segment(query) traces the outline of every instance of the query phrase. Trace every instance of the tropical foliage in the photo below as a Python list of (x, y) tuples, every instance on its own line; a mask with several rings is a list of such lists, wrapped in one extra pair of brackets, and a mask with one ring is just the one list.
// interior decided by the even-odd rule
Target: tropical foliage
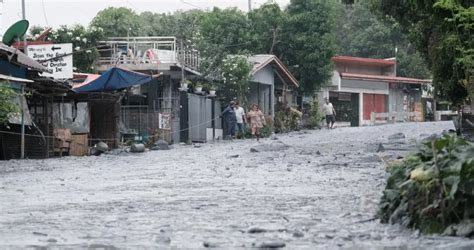
[(354, 56), (386, 58), (394, 56), (395, 46), (399, 49), (399, 64), (398, 71), (401, 76), (421, 77), (425, 78), (430, 76), (420, 56), (402, 33), (395, 21), (382, 22), (372, 14), (366, 1), (360, 1), (350, 5), (342, 4), (338, 1), (308, 0), (292, 0), (285, 10), (275, 3), (271, 1), (247, 13), (235, 8), (222, 9), (181, 11), (165, 14), (146, 12), (138, 14), (128, 8), (109, 8), (98, 13), (91, 24), (103, 28), (105, 36), (125, 36), (129, 35), (152, 36), (175, 36), (181, 39), (188, 45), (200, 51), (202, 59), (201, 72), (211, 78), (217, 78), (224, 59), (229, 55), (248, 54), (274, 54), (285, 63), (301, 82), (300, 91), (311, 94), (325, 84), (331, 75), (332, 67), (330, 59), (335, 53)]
[(242, 104), (246, 104), (246, 97), (249, 91), (250, 87), (250, 73), (252, 69), (252, 65), (248, 61), (247, 56), (241, 55), (235, 55), (233, 56), (229, 55), (223, 60), (222, 69), (221, 67), (222, 74), (223, 86), (220, 87), (221, 93), (228, 103), (232, 98), (236, 98), (242, 102)]
[(454, 135), (445, 135), (441, 138), (425, 140), (416, 153), (405, 158), (401, 163), (393, 165), (388, 168), (390, 175), (381, 202), (380, 214), (382, 222), (399, 223), (405, 226), (416, 228), (428, 233), (441, 233), (447, 228), (460, 223), (462, 224), (474, 218), (474, 165), (474, 145)]
[(439, 97), (450, 100), (456, 104), (461, 104), (469, 94), (474, 100), (474, 81), (472, 77), (474, 70), (474, 40), (472, 36), (474, 29), (474, 7), (471, 0), (433, 0), (425, 1), (411, 0), (405, 1), (371, 0), (372, 8), (384, 18), (393, 18), (400, 26), (401, 30), (409, 34), (410, 41), (426, 60), (433, 75), (433, 81)]
[(337, 53), (341, 55), (348, 55), (360, 57), (379, 58), (389, 58), (396, 57), (398, 62), (397, 69), (397, 76), (424, 78), (432, 78), (425, 61), (420, 54), (402, 31), (399, 24), (392, 18), (386, 18), (382, 21), (374, 14), (370, 10), (370, 6), (368, 1), (359, 1), (352, 5), (338, 4), (337, 10), (338, 16), (335, 32), (337, 40)]
[(6, 124), (11, 116), (14, 113), (19, 111), (17, 106), (12, 102), (13, 98), (17, 95), (17, 93), (7, 85), (4, 83), (0, 83), (0, 125)]

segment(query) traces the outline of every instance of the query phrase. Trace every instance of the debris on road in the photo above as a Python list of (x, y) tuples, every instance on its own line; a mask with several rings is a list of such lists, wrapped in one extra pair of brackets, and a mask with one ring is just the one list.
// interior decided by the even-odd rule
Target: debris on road
[(168, 142), (167, 142), (163, 140), (159, 140), (155, 142), (151, 148), (151, 150), (170, 150), (170, 146), (169, 146)]
[(250, 148), (250, 152), (271, 152), (282, 151), (287, 150), (290, 146), (286, 144), (279, 140), (275, 140), (277, 141), (266, 142), (256, 145)]
[(136, 143), (131, 145), (130, 152), (135, 153), (141, 153), (145, 152), (145, 145), (140, 143)]

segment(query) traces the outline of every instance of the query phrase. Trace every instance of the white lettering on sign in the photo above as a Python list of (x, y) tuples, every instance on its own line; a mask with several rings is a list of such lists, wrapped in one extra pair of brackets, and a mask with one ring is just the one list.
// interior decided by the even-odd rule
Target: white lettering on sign
[(48, 68), (49, 72), (42, 73), (43, 76), (51, 77), (55, 79), (69, 79), (73, 78), (73, 68), (72, 43), (66, 43), (64, 44), (54, 44), (32, 45), (27, 45), (27, 55), (39, 62), (44, 66)]

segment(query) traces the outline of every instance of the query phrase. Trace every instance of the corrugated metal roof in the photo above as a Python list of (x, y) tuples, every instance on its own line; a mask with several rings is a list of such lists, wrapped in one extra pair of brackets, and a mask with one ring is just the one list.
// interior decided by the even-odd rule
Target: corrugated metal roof
[(355, 79), (360, 80), (375, 81), (379, 81), (397, 83), (418, 84), (427, 84), (432, 82), (431, 80), (425, 79), (421, 79), (402, 77), (376, 75), (358, 74), (352, 73), (341, 73), (341, 77), (345, 79)]
[(31, 80), (22, 78), (14, 77), (2, 74), (0, 74), (0, 78), (1, 80), (5, 80), (14, 82), (27, 83), (31, 83), (35, 81)]
[(34, 70), (42, 72), (46, 72), (49, 70), (41, 64), (29, 57), (25, 54), (19, 50), (15, 48), (4, 45), (6, 44), (0, 43), (0, 53), (2, 53), (2, 52), (13, 59), (13, 63), (15, 63), (28, 68), (32, 70)]

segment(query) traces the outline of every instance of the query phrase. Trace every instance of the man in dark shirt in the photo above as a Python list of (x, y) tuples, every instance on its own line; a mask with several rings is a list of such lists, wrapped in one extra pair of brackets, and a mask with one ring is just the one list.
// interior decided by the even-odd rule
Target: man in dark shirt
[(227, 128), (226, 133), (227, 131), (226, 137), (230, 138), (228, 139), (232, 139), (235, 137), (236, 121), (237, 123), (235, 112), (234, 106), (235, 108), (235, 102), (233, 101), (231, 101), (229, 105), (226, 107), (222, 113), (222, 115), (227, 126)]

